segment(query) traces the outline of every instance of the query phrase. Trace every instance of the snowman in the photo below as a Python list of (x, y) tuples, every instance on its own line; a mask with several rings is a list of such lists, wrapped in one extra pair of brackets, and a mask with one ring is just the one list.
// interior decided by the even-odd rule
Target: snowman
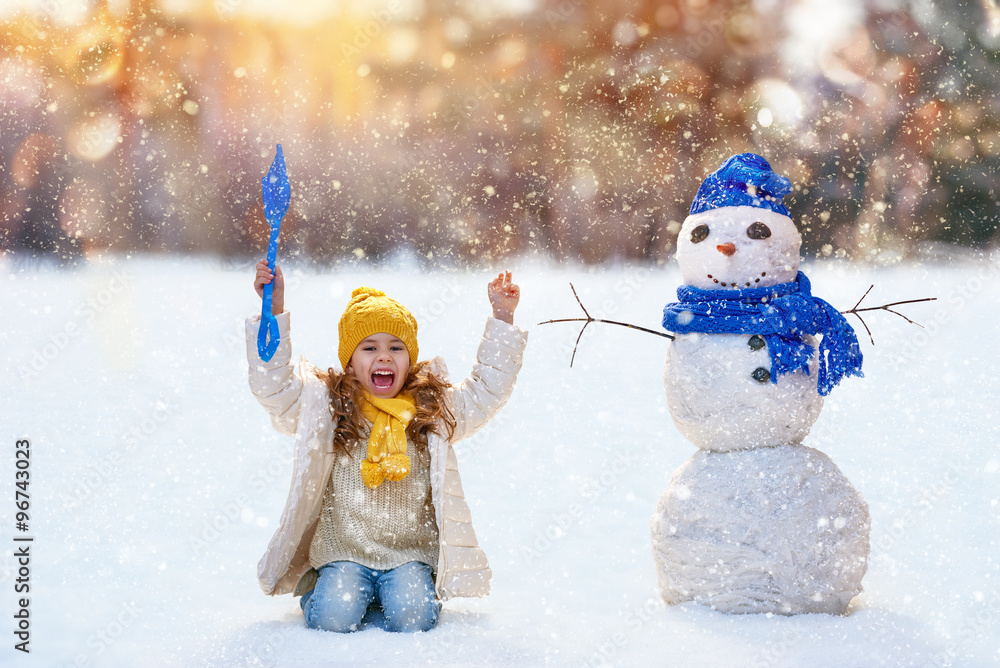
[(843, 613), (861, 587), (868, 560), (870, 522), (866, 502), (827, 455), (802, 443), (822, 409), (824, 397), (846, 376), (861, 375), (861, 354), (853, 329), (833, 306), (811, 295), (810, 281), (799, 270), (800, 235), (781, 200), (792, 185), (757, 154), (734, 155), (704, 181), (681, 228), (676, 252), (684, 284), (678, 291), (678, 301), (664, 308), (664, 328), (676, 335), (666, 354), (664, 381), (669, 412), (680, 433), (700, 449), (671, 476), (650, 522), (654, 558), (662, 597), (670, 604), (692, 601), (729, 613)]

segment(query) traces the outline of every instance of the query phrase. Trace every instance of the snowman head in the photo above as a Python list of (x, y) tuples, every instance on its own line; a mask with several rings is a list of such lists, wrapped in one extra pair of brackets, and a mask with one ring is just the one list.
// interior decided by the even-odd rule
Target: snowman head
[(741, 289), (772, 286), (794, 280), (798, 272), (801, 237), (782, 202), (783, 196), (792, 190), (787, 179), (773, 172), (765, 159), (753, 153), (744, 153), (730, 158), (703, 182), (691, 206), (690, 214), (682, 225), (677, 241), (677, 257), (685, 284), (704, 289)]

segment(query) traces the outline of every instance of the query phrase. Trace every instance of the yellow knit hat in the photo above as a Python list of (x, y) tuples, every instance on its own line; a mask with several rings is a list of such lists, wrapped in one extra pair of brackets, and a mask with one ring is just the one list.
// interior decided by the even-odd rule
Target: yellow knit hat
[(407, 308), (381, 291), (370, 287), (358, 287), (352, 293), (351, 298), (339, 322), (339, 357), (342, 365), (342, 369), (346, 369), (358, 344), (371, 335), (384, 332), (399, 338), (406, 345), (411, 365), (416, 363), (418, 351), (417, 338), (417, 322)]

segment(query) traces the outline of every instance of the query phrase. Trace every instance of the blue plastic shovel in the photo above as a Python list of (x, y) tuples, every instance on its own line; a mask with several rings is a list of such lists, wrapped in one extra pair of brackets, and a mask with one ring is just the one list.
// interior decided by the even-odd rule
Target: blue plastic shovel
[[(281, 222), (288, 209), (290, 201), (290, 187), (281, 145), (278, 143), (276, 155), (266, 176), (262, 178), (262, 187), (265, 215), (270, 231), (267, 260), (270, 269), (273, 273), (275, 268), (277, 245)], [(273, 282), (263, 286), (262, 312), (257, 341), (258, 351), (261, 360), (267, 362), (272, 358), (279, 344), (280, 336), (277, 322), (272, 313), (272, 302)]]

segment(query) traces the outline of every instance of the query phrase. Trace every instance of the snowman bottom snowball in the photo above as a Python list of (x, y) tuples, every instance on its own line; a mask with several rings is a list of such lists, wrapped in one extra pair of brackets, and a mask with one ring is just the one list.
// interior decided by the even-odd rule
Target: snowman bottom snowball
[(827, 455), (799, 444), (724, 452), (699, 451), (674, 473), (649, 523), (661, 595), (669, 605), (691, 601), (728, 613), (771, 613), (787, 615), (806, 613), (843, 614), (852, 598), (862, 591), (861, 582), (868, 566), (870, 521), (866, 502)]

